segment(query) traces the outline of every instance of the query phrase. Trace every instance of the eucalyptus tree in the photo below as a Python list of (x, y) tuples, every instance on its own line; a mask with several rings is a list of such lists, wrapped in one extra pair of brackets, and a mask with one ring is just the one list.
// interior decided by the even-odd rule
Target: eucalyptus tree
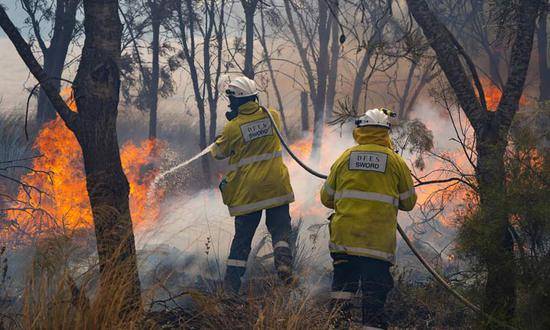
[(517, 272), (514, 257), (514, 242), (506, 198), (507, 184), (504, 157), (508, 145), (510, 128), (519, 107), (519, 102), (523, 92), (530, 61), (537, 19), (539, 15), (542, 1), (528, 1), (497, 3), (493, 9), (498, 11), (510, 32), (510, 54), (506, 80), (503, 86), (502, 95), (496, 109), (488, 109), (477, 69), (472, 59), (455, 37), (436, 15), (425, 0), (407, 0), (408, 7), (414, 18), (422, 30), (435, 54), (439, 65), (456, 97), (457, 101), (474, 129), (476, 158), (475, 169), (479, 198), (479, 207), (477, 217), (480, 221), (477, 232), (471, 234), (477, 235), (484, 246), (476, 251), (486, 270), (485, 297), (484, 306), (485, 310), (497, 317), (512, 321), (516, 306)]
[(122, 26), (119, 17), (117, 0), (85, 0), (84, 5), (84, 32), (85, 38), (78, 68), (73, 87), (78, 113), (71, 110), (60, 96), (56, 84), (37, 61), (30, 47), (13, 24), (2, 6), (0, 6), (0, 25), (14, 46), (29, 70), (40, 83), (57, 113), (75, 136), (82, 150), (87, 190), (91, 205), (99, 263), (100, 277), (98, 294), (103, 304), (122, 306), (119, 316), (134, 315), (141, 310), (141, 295), (134, 236), (129, 205), (129, 183), (122, 168), (117, 138), (116, 123), (119, 103)]

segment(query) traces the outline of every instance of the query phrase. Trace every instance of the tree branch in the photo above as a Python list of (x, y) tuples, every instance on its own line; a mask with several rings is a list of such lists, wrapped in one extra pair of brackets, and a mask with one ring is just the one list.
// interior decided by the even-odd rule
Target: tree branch
[(425, 0), (407, 0), (408, 7), (415, 19), (422, 29), (431, 46), (437, 54), (440, 67), (444, 72), (457, 97), (459, 104), (467, 116), (470, 122), (477, 132), (482, 128), (489, 118), (487, 111), (483, 111), (480, 99), (477, 98), (470, 80), (463, 67), (460, 63), (460, 55), (462, 55), (453, 40), (454, 38), (446, 27), (438, 19), (429, 8)]
[(497, 123), (507, 130), (510, 126), (513, 118), (518, 108), (519, 103), (524, 87), (530, 60), (530, 55), (532, 50), (534, 34), (536, 25), (536, 18), (539, 12), (541, 1), (521, 1), (518, 15), (517, 30), (511, 52), (510, 70), (506, 84), (504, 87), (503, 93), (498, 106), (496, 117)]
[(23, 38), (8, 16), (4, 8), (0, 4), (0, 25), (13, 44), (22, 59), (30, 71), (40, 84), (57, 112), (69, 128), (74, 131), (76, 124), (77, 126), (78, 114), (70, 110), (56, 90), (55, 86), (36, 59), (33, 54), (28, 44)]

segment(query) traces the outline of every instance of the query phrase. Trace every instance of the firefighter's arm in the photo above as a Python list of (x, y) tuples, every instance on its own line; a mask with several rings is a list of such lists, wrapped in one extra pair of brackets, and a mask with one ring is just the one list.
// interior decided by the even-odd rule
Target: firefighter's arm
[(280, 113), (276, 110), (272, 109), (267, 110), (269, 111), (273, 118), (278, 129), (282, 132), (282, 124), (281, 117)]
[(417, 196), (415, 190), (410, 170), (404, 160), (399, 156), (398, 169), (399, 181), (398, 185), (399, 195), (399, 209), (405, 211), (409, 211), (413, 209), (415, 205), (417, 200)]
[(336, 185), (337, 171), (341, 158), (335, 162), (331, 168), (330, 174), (321, 189), (320, 198), (321, 196), (321, 201), (324, 206), (328, 208), (334, 209), (334, 198), (336, 191)]
[(325, 182), (321, 189), (321, 201), (324, 206), (328, 208), (334, 209), (334, 196), (335, 192), (334, 185), (330, 182), (331, 177), (329, 175), (329, 177)]
[(219, 160), (227, 158), (231, 156), (230, 129), (227, 127), (230, 125), (226, 125), (221, 135), (218, 136), (210, 152), (214, 158)]

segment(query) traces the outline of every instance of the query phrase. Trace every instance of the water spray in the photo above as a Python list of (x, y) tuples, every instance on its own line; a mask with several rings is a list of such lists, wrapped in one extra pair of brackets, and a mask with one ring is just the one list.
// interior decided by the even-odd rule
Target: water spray
[(153, 197), (156, 190), (156, 187), (160, 181), (168, 175), (175, 172), (180, 169), (188, 165), (194, 161), (202, 157), (210, 152), (215, 143), (212, 143), (193, 157), (180, 163), (180, 164), (176, 165), (169, 169), (157, 175), (152, 182), (149, 189), (148, 196), (149, 201)]

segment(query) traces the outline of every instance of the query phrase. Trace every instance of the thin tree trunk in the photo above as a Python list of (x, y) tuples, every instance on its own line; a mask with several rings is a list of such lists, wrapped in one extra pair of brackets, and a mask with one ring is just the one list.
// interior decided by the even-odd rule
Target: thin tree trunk
[[(325, 112), (326, 120), (331, 120), (333, 113), (336, 94), (336, 86), (338, 75), (338, 64), (340, 53), (339, 31), (336, 18), (331, 15), (332, 41), (330, 53), (330, 64), (328, 80), (327, 91), (326, 103), (325, 108)], [(336, 0), (334, 3), (337, 9), (338, 4)], [(334, 12), (338, 12), (338, 10), (334, 10)]]
[(432, 74), (426, 69), (422, 75), (420, 80), (414, 89), (414, 90), (407, 103), (404, 108), (404, 112), (400, 113), (400, 117), (406, 119), (409, 115), (419, 96), (422, 91), (426, 86), (429, 83), (436, 77), (436, 74)]
[(318, 0), (319, 16), (318, 32), (319, 38), (319, 53), (316, 65), (317, 69), (317, 89), (315, 97), (312, 100), (314, 111), (314, 127), (313, 134), (312, 159), (317, 160), (320, 155), (324, 127), (326, 99), (327, 93), (327, 82), (329, 66), (329, 53), (330, 25), (329, 9), (326, 0)]
[[(375, 52), (376, 48), (383, 39), (383, 31), (391, 16), (391, 1), (387, 3), (388, 7), (385, 12), (381, 13), (380, 20), (373, 26), (374, 30), (367, 43), (367, 46), (365, 52), (358, 69), (354, 81), (352, 95), (352, 109), (358, 110), (360, 97), (363, 89), (374, 72), (373, 72), (366, 78), (366, 74), (369, 67), (370, 61)], [(365, 103), (367, 98), (367, 91), (365, 87)], [(365, 108), (367, 104), (364, 104)]]
[[(214, 0), (210, 0), (210, 4), (204, 2), (207, 6), (205, 18), (207, 18), (206, 27), (203, 38), (205, 42), (203, 52), (204, 63), (211, 63), (212, 56), (210, 50), (211, 46), (209, 41), (213, 33), (216, 41), (215, 64), (216, 62), (213, 78), (211, 72), (211, 65), (206, 65), (204, 69), (204, 74), (205, 86), (207, 94), (210, 121), (208, 138), (209, 144), (215, 141), (217, 125), (217, 109), (219, 96), (218, 85), (221, 74), (222, 67), (223, 37), (223, 28), (225, 13), (225, 0), (223, 0), (218, 4), (219, 11), (215, 11), (218, 1)], [(218, 13), (219, 21), (219, 27), (216, 23), (216, 13)]]
[[(181, 7), (183, 3), (180, 3), (177, 8), (177, 15), (180, 32), (180, 37), (183, 48), (183, 54), (189, 67), (190, 76), (191, 80), (199, 117), (199, 146), (202, 150), (207, 147), (206, 116), (205, 100), (200, 88), (199, 77), (196, 65), (195, 64), (196, 54), (195, 29), (197, 22), (196, 17), (191, 0), (185, 0), (186, 9), (188, 16), (186, 21), (184, 18), (184, 12)], [(202, 157), (201, 163), (203, 169), (204, 181), (208, 187), (210, 184), (210, 164), (207, 157)], [(186, 29), (189, 28), (189, 41), (188, 43)]]
[(406, 83), (401, 96), (399, 100), (399, 108), (398, 113), (400, 118), (403, 118), (403, 115), (407, 112), (405, 108), (412, 84), (412, 82), (414, 77), (414, 73), (417, 66), (417, 62), (413, 61), (410, 65)]
[[(58, 79), (62, 77), (63, 70), (68, 50), (76, 24), (76, 13), (80, 0), (59, 0), (56, 2), (55, 19), (53, 33), (49, 47), (43, 49), (43, 55), (44, 59), (43, 68), (47, 75), (52, 78), (52, 82), (59, 93), (60, 87), (60, 82)], [(37, 123), (42, 124), (47, 122), (56, 118), (56, 112), (46, 95), (45, 91), (41, 88), (39, 94), (37, 106), (37, 112), (36, 117)], [(41, 39), (41, 36), (36, 37)]]
[(254, 79), (255, 72), (254, 71), (253, 55), (254, 51), (254, 18), (257, 6), (258, 0), (241, 0), (243, 7), (245, 15), (245, 56), (244, 69), (243, 74), (249, 78)]
[(307, 92), (303, 91), (300, 93), (301, 109), (301, 121), (302, 131), (304, 132), (308, 132), (310, 128), (309, 127), (309, 122), (308, 101), (308, 96)]
[[(489, 76), (491, 80), (498, 88), (502, 89), (504, 86), (504, 81), (500, 72), (501, 58), (498, 53), (497, 55), (489, 39), (489, 32), (487, 29), (486, 24), (482, 22), (478, 22), (479, 29), (476, 31), (479, 35), (480, 43), (488, 58), (489, 72)], [(475, 16), (474, 20), (486, 20), (491, 19), (485, 16), (487, 9), (483, 7), (486, 6), (486, 2), (482, 1), (471, 1), (472, 9)]]
[(160, 55), (160, 21), (157, 5), (156, 3), (151, 3), (152, 29), (152, 40), (151, 44), (152, 52), (152, 59), (151, 84), (149, 89), (150, 105), (149, 136), (150, 139), (155, 139), (157, 136), (157, 118), (158, 96), (159, 79), (160, 75), (159, 67)]
[[(44, 90), (40, 88), (37, 105), (36, 121), (40, 125), (55, 119), (56, 118), (56, 114), (55, 110), (51, 104)], [(59, 78), (62, 76), (63, 68), (60, 69), (54, 68), (52, 58), (55, 56), (49, 56), (53, 50), (50, 46), (50, 48), (44, 55), (44, 70), (49, 77), (55, 78)], [(59, 94), (60, 88), (60, 82), (56, 79), (52, 79), (54, 85)]]
[(271, 59), (268, 52), (266, 37), (266, 33), (264, 15), (263, 6), (260, 10), (261, 33), (258, 33), (258, 38), (262, 46), (264, 58), (265, 63), (266, 62), (270, 76), (271, 81), (276, 97), (279, 111), (281, 115), (284, 133), (288, 135), (288, 128), (282, 98), (277, 82)]
[(370, 60), (372, 56), (373, 52), (369, 47), (365, 52), (354, 80), (352, 96), (352, 108), (357, 111), (359, 106), (359, 102), (362, 90), (366, 72), (369, 66)]

